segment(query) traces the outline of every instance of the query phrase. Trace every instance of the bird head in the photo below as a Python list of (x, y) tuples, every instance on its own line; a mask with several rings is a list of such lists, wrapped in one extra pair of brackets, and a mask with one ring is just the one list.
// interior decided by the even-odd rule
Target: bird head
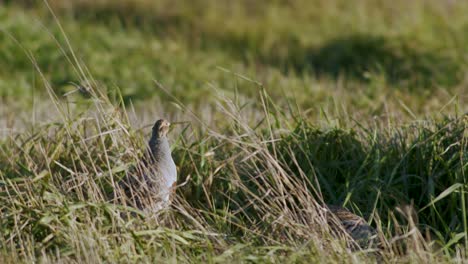
[(169, 130), (170, 123), (166, 120), (162, 119), (158, 119), (160, 120), (156, 121), (155, 125), (154, 125), (152, 130), (153, 136), (160, 137), (165, 137), (167, 134)]

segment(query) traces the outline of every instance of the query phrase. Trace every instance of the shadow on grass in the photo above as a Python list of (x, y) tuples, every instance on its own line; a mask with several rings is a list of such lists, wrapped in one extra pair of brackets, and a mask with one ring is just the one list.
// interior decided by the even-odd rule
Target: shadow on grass
[[(131, 2), (96, 4), (91, 1), (85, 1), (73, 4), (73, 8), (69, 10), (63, 7), (60, 1), (53, 1), (52, 6), (60, 13), (71, 15), (77, 20), (95, 23), (103, 23), (109, 26), (130, 27), (164, 38), (182, 37), (188, 44), (190, 49), (217, 49), (225, 52), (248, 63), (261, 64), (278, 68), (285, 72), (291, 71), (335, 78), (343, 76), (364, 82), (370, 78), (368, 73), (383, 75), (389, 83), (399, 86), (425, 89), (437, 85), (452, 86), (462, 79), (460, 63), (446, 54), (447, 50), (429, 50), (421, 44), (416, 44), (410, 39), (398, 39), (375, 35), (355, 33), (328, 40), (317, 46), (303, 43), (300, 38), (301, 30), (295, 29), (286, 32), (273, 28), (253, 29), (257, 27), (236, 29), (223, 28), (222, 24), (214, 26), (208, 20), (203, 20), (204, 1), (194, 2), (189, 6), (166, 3), (162, 7), (148, 1), (137, 4)], [(23, 6), (37, 6), (26, 0), (22, 0)], [(296, 24), (291, 23), (291, 28)], [(262, 23), (260, 17), (258, 23)]]
[[(281, 40), (277, 47), (265, 52), (259, 49), (250, 58), (256, 59), (265, 64), (275, 66), (286, 72), (292, 69), (298, 73), (310, 72), (320, 76), (325, 76), (336, 78), (342, 75), (361, 81), (367, 81), (369, 74), (383, 74), (389, 83), (412, 88), (418, 87), (425, 88), (437, 85), (454, 85), (458, 80), (459, 65), (453, 60), (435, 52), (426, 52), (413, 46), (405, 40), (389, 39), (384, 37), (364, 34), (357, 34), (333, 39), (318, 47), (305, 46), (293, 37)], [(238, 47), (234, 48), (240, 55), (250, 48), (257, 48), (247, 39), (237, 41)], [(236, 41), (232, 41), (228, 38), (223, 45), (233, 45)]]
[(406, 45), (392, 45), (390, 41), (382, 37), (367, 35), (354, 35), (349, 37), (335, 39), (330, 41), (321, 47), (307, 54), (307, 61), (318, 74), (325, 73), (337, 77), (341, 72), (359, 79), (365, 78), (364, 73), (369, 71), (383, 73), (390, 82), (395, 83), (405, 82), (410, 85), (417, 85), (428, 86), (434, 82), (447, 84), (455, 80), (455, 64), (446, 58), (440, 57), (433, 53), (424, 53), (416, 50)]

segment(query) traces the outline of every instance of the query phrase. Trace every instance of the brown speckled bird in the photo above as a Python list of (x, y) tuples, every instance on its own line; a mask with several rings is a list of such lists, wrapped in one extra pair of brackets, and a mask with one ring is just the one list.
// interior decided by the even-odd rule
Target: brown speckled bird
[[(328, 212), (335, 216), (339, 223), (348, 234), (356, 243), (362, 249), (374, 247), (376, 246), (377, 238), (377, 234), (376, 230), (369, 225), (366, 220), (360, 217), (344, 208), (338, 206), (328, 205)], [(333, 225), (332, 215), (328, 217), (330, 225)], [(352, 249), (356, 249), (355, 245)]]
[(160, 119), (154, 125), (152, 131), (152, 135), (148, 143), (148, 149), (141, 161), (138, 165), (135, 172), (128, 175), (120, 184), (125, 193), (126, 198), (128, 198), (130, 203), (140, 209), (151, 212), (156, 212), (166, 207), (170, 204), (175, 187), (177, 178), (176, 166), (172, 158), (171, 153), (170, 146), (167, 138), (167, 134), (169, 130), (170, 123), (164, 119)]

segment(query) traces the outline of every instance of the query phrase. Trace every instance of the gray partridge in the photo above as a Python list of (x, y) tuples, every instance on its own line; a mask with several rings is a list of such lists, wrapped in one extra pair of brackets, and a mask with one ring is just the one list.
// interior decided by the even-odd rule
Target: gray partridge
[[(351, 212), (344, 208), (337, 206), (329, 205), (328, 207), (329, 211), (328, 212), (332, 214), (337, 218), (338, 222), (353, 240), (358, 244), (360, 248), (370, 248), (376, 246), (377, 233), (375, 229), (370, 226), (363, 218)], [(329, 216), (329, 222), (332, 223), (333, 221)]]
[(126, 197), (129, 199), (131, 204), (145, 211), (156, 212), (166, 207), (170, 204), (175, 187), (177, 178), (176, 166), (172, 158), (170, 147), (167, 137), (170, 123), (164, 119), (160, 119), (154, 125), (152, 131), (152, 135), (148, 143), (148, 148), (143, 158), (137, 167), (135, 173), (130, 174), (121, 182), (121, 186), (125, 192)]

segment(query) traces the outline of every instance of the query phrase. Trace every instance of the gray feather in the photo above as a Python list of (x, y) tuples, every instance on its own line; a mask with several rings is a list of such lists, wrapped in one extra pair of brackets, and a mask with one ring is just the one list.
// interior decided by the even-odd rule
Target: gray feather
[(169, 122), (161, 119), (156, 122), (153, 128), (153, 132), (148, 144), (148, 149), (133, 173), (129, 173), (125, 179), (120, 184), (125, 193), (126, 198), (135, 206), (143, 210), (155, 212), (169, 205), (171, 200), (171, 195), (173, 194), (177, 179), (177, 175), (176, 166), (172, 158), (170, 147), (166, 134), (168, 130)]

